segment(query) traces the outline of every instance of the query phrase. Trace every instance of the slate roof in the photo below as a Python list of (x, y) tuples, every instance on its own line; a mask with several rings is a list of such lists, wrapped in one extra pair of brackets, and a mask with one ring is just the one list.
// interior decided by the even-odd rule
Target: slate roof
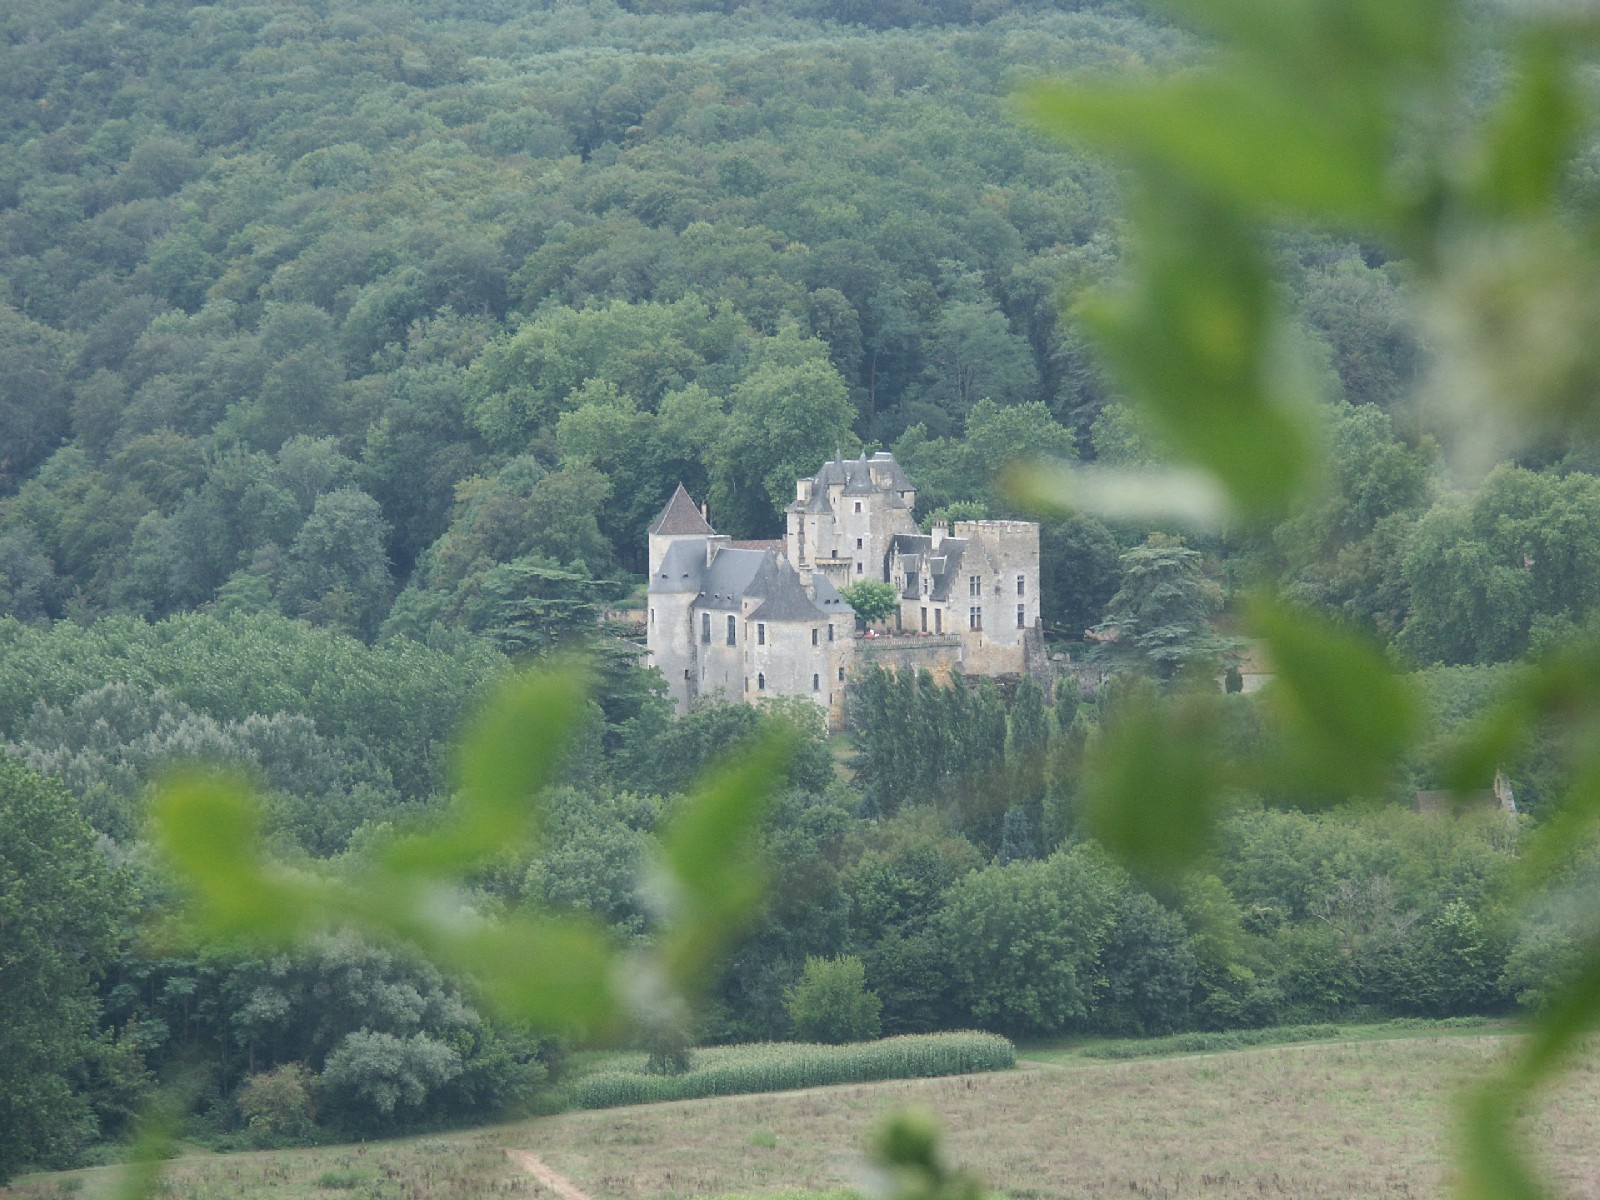
[(719, 549), (706, 574), (698, 603), (705, 608), (737, 610), (747, 595), (765, 596), (770, 585), (768, 581), (774, 572), (773, 561), (776, 557), (766, 551), (730, 549)]
[(681, 482), (669, 501), (647, 532), (651, 535), (708, 535), (716, 533), (695, 505)]
[(854, 611), (841, 595), (835, 586), (827, 576), (819, 572), (812, 576), (816, 603), (829, 615), (837, 613), (848, 613), (853, 617)]
[(819, 484), (813, 488), (811, 497), (801, 510), (809, 513), (826, 514), (832, 514), (832, 507), (828, 500), (826, 487)]
[(872, 464), (885, 478), (886, 485), (895, 491), (897, 500), (899, 491), (915, 490), (915, 486), (898, 463), (888, 451), (880, 451), (871, 460)]
[(772, 622), (792, 621), (809, 623), (824, 619), (829, 615), (807, 595), (798, 574), (782, 560), (776, 560), (776, 569), (770, 578), (767, 598), (751, 615), (751, 619)]
[(700, 541), (687, 541), (670, 544), (658, 570), (650, 578), (648, 592), (655, 593), (700, 592), (703, 588), (706, 574), (705, 543)]
[(872, 480), (869, 464), (863, 452), (861, 459), (844, 464), (844, 469), (846, 485), (842, 494), (848, 496), (875, 495), (880, 489)]
[(947, 601), (951, 598), (952, 584), (959, 576), (967, 543), (965, 539), (945, 538), (940, 543), (940, 554), (930, 560), (930, 574), (932, 578), (931, 599)]

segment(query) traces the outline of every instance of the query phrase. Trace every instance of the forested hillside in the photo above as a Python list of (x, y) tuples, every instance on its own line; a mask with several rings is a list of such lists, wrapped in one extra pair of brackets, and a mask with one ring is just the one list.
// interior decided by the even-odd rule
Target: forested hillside
[[(483, 913), (533, 905), (585, 910), (626, 945), (657, 928), (635, 884), (656, 831), (702, 768), (770, 724), (799, 727), (803, 743), (764, 835), (775, 881), (757, 928), (719, 978), (696, 1037), (727, 1041), (813, 1034), (816, 1014), (856, 1013), (838, 1037), (978, 1026), (1017, 1035), (1131, 1034), (1381, 1015), (1446, 1016), (1537, 1006), (1569, 967), (1597, 874), (1586, 860), (1529, 923), (1506, 919), (1516, 832), (1503, 820), (1428, 821), (1404, 811), (1411, 790), (1438, 785), (1436, 759), (1522, 655), (1589, 622), (1600, 599), (1600, 484), (1584, 451), (1549, 441), (1472, 482), (1449, 479), (1408, 404), (1421, 349), (1406, 316), (1405, 268), (1364, 245), (1282, 229), (1273, 250), (1324, 394), (1333, 471), (1320, 498), (1274, 527), (1181, 539), (1175, 530), (1060, 516), (1043, 526), (1043, 614), (1057, 648), (1116, 673), (1095, 696), (866, 674), (855, 683), (849, 752), (830, 745), (809, 708), (710, 707), (673, 721), (654, 679), (596, 625), (642, 570), (645, 525), (681, 481), (733, 537), (770, 536), (796, 479), (839, 449), (890, 447), (919, 485), (920, 518), (1017, 514), (995, 473), (1031, 453), (1136, 466), (1162, 454), (1099, 372), (1061, 305), (1120, 269), (1115, 176), (1017, 124), (1009, 97), (1039, 75), (1167, 72), (1204, 57), (1190, 36), (1116, 0), (676, 0), (371, 4), (41, 0), (0, 13), (0, 872), (34, 881), (6, 896), (41, 952), (27, 980), (1, 965), (0, 1079), (0, 1179), (22, 1162), (66, 1162), (120, 1136), (156, 1079), (190, 1079), (193, 1134), (226, 1146), (480, 1120), (533, 1102), (563, 1048), (487, 1016), (472, 988), (398, 952), (331, 935), (296, 957), (158, 955), (136, 929), (175, 900), (145, 841), (145, 802), (158, 771), (180, 759), (219, 761), (258, 783), (273, 844), (301, 864), (357, 864), (399, 826), (439, 819), (452, 735), (482, 688), (511, 662), (579, 637), (594, 642), (596, 689), (537, 855), (510, 856), (471, 883)], [(1433, 738), (1363, 807), (1316, 813), (1253, 794), (1223, 823), (1213, 862), (1183, 885), (1152, 893), (1083, 837), (1083, 759), (1101, 724), (1194, 663), (1227, 657), (1229, 610), (1241, 582), (1264, 576), (1372, 634), (1418, 671)], [(1555, 796), (1560, 773), (1545, 742), (1507, 767), (1533, 820)], [(1272, 736), (1254, 699), (1227, 696), (1226, 739), (1245, 748)], [(61, 878), (26, 857), (49, 844)]]

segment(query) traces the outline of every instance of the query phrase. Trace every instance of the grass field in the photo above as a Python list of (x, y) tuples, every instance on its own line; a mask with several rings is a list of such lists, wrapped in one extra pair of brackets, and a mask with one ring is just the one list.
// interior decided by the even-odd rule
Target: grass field
[[(310, 1200), (463, 1200), (467, 1197), (550, 1197), (506, 1161), (504, 1148), (530, 1150), (596, 1200), (658, 1200), (826, 1192), (832, 1200), (853, 1180), (857, 1152), (872, 1127), (895, 1107), (916, 1103), (936, 1111), (947, 1130), (949, 1154), (1013, 1200), (1102, 1197), (1311, 1200), (1443, 1196), (1451, 1151), (1452, 1099), (1462, 1081), (1482, 1076), (1506, 1052), (1507, 1036), (1450, 1029), (1451, 1036), (1296, 1044), (1172, 1058), (1121, 1061), (1063, 1058), (1060, 1065), (1024, 1061), (1020, 1070), (984, 1075), (860, 1085), (570, 1113), (470, 1133), (367, 1146), (179, 1160), (162, 1194), (172, 1200)], [(1600, 1061), (1590, 1061), (1527, 1118), (1528, 1134), (1544, 1149), (1553, 1175), (1572, 1197), (1600, 1195)], [(24, 1180), (10, 1195), (27, 1200), (60, 1200), (80, 1177), (82, 1200), (104, 1195), (107, 1172)]]
[[(1442, 1194), (1450, 1152), (1451, 1098), (1462, 1080), (1478, 1076), (1504, 1053), (1504, 1037), (1484, 1036), (1297, 1045), (1174, 1059), (1026, 1069), (994, 1075), (842, 1087), (807, 1093), (732, 1098), (552, 1117), (501, 1131), (509, 1143), (531, 1149), (597, 1200), (633, 1200), (834, 1188), (850, 1179), (852, 1158), (867, 1131), (896, 1105), (922, 1103), (941, 1115), (951, 1154), (1015, 1200), (1102, 1197), (1306, 1198), (1428, 1197)], [(1529, 1124), (1571, 1196), (1600, 1195), (1600, 1072), (1593, 1063), (1571, 1079), (1558, 1102), (1545, 1105)]]

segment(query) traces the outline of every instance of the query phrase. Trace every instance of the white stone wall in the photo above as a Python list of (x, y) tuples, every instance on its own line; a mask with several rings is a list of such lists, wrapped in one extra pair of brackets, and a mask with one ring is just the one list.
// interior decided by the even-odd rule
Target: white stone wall
[[(957, 521), (953, 533), (970, 541), (963, 563), (963, 577), (979, 576), (981, 597), (969, 597), (966, 577), (951, 604), (964, 603), (959, 610), (964, 637), (964, 664), (969, 674), (1020, 674), (1025, 668), (1024, 644), (1029, 630), (1039, 627), (1039, 531), (1036, 523), (1020, 521)], [(983, 630), (969, 630), (969, 607), (982, 604)], [(1022, 613), (1020, 626), (1018, 619), (1019, 605)]]
[[(782, 696), (800, 696), (811, 700), (826, 709), (830, 706), (829, 644), (826, 640), (826, 621), (761, 622), (751, 618), (745, 623), (748, 637), (746, 658), (751, 685), (751, 700)], [(817, 645), (812, 644), (812, 630), (817, 630)]]

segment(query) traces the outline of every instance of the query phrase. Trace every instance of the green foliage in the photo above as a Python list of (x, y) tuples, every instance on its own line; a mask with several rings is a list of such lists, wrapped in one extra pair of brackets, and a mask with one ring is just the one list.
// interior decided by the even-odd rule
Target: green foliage
[(880, 1029), (881, 999), (865, 988), (865, 972), (861, 959), (855, 956), (844, 956), (834, 959), (808, 957), (800, 979), (786, 994), (786, 1008), (796, 1039), (803, 1041), (835, 1044), (866, 1041), (877, 1037)]
[(887, 620), (899, 610), (899, 597), (893, 585), (870, 580), (863, 580), (841, 589), (840, 594), (855, 613), (858, 620), (868, 626)]
[(1091, 634), (1099, 640), (1099, 653), (1110, 661), (1131, 663), (1165, 680), (1186, 669), (1204, 670), (1215, 665), (1226, 647), (1212, 632), (1211, 620), (1221, 608), (1222, 591), (1203, 571), (1201, 554), (1187, 547), (1181, 538), (1151, 533), (1143, 545), (1121, 554), (1122, 584), (1108, 602), (1103, 618)]
[(284, 1140), (302, 1139), (313, 1130), (315, 1115), (314, 1080), (310, 1071), (301, 1063), (289, 1063), (248, 1077), (239, 1089), (237, 1104), (252, 1137), (259, 1145), (270, 1146)]
[(1085, 1027), (1104, 984), (1097, 963), (1112, 926), (1116, 876), (1091, 853), (1076, 849), (1042, 861), (989, 867), (962, 878), (951, 890), (939, 916), (942, 944), (960, 1006), (977, 1024), (1024, 1036), (1048, 1035)]
[(0, 754), (0, 927), (5, 930), (5, 952), (0, 958), (0, 1082), (0, 1179), (8, 1179), (26, 1164), (59, 1162), (96, 1133), (89, 1106), (69, 1085), (69, 1071), (92, 1052), (97, 1011), (93, 985), (112, 956), (127, 899), (126, 881), (111, 869), (65, 790)]
[[(125, 618), (103, 620), (87, 628), (69, 623), (34, 629), (0, 618), (0, 733), (24, 743), (34, 715), (41, 721), (38, 748), (48, 754), (92, 748), (100, 758), (99, 773), (108, 759), (153, 766), (158, 745), (140, 745), (148, 732), (159, 745), (170, 717), (181, 724), (191, 712), (233, 731), (233, 742), (246, 745), (274, 787), (295, 792), (297, 784), (321, 789), (329, 763), (311, 764), (325, 753), (340, 761), (350, 786), (361, 781), (415, 803), (433, 795), (441, 784), (441, 765), (459, 713), (504, 660), (487, 647), (465, 646), (439, 651), (411, 641), (392, 641), (371, 648), (352, 638), (269, 615), (217, 617), (190, 614), (151, 624)], [(295, 734), (300, 747), (280, 753), (275, 727), (249, 728), (280, 714), (313, 722), (315, 739), (295, 720), (278, 732)], [(76, 775), (62, 753), (40, 764)], [(348, 829), (318, 835), (320, 846), (342, 843)], [(190, 752), (213, 750), (217, 739), (198, 735)], [(134, 690), (106, 692), (98, 701), (86, 698), (115, 681)], [(110, 710), (119, 695), (136, 711), (119, 715)], [(88, 771), (81, 777), (91, 795), (96, 794), (96, 775)], [(170, 699), (157, 702), (151, 694), (163, 689)], [(240, 764), (231, 750), (219, 757)], [(103, 715), (109, 728), (93, 728)]]
[(405, 1038), (363, 1030), (347, 1035), (329, 1057), (317, 1081), (336, 1120), (354, 1130), (381, 1128), (406, 1109), (421, 1109), (431, 1093), (462, 1073), (461, 1057), (453, 1047), (420, 1033)]

